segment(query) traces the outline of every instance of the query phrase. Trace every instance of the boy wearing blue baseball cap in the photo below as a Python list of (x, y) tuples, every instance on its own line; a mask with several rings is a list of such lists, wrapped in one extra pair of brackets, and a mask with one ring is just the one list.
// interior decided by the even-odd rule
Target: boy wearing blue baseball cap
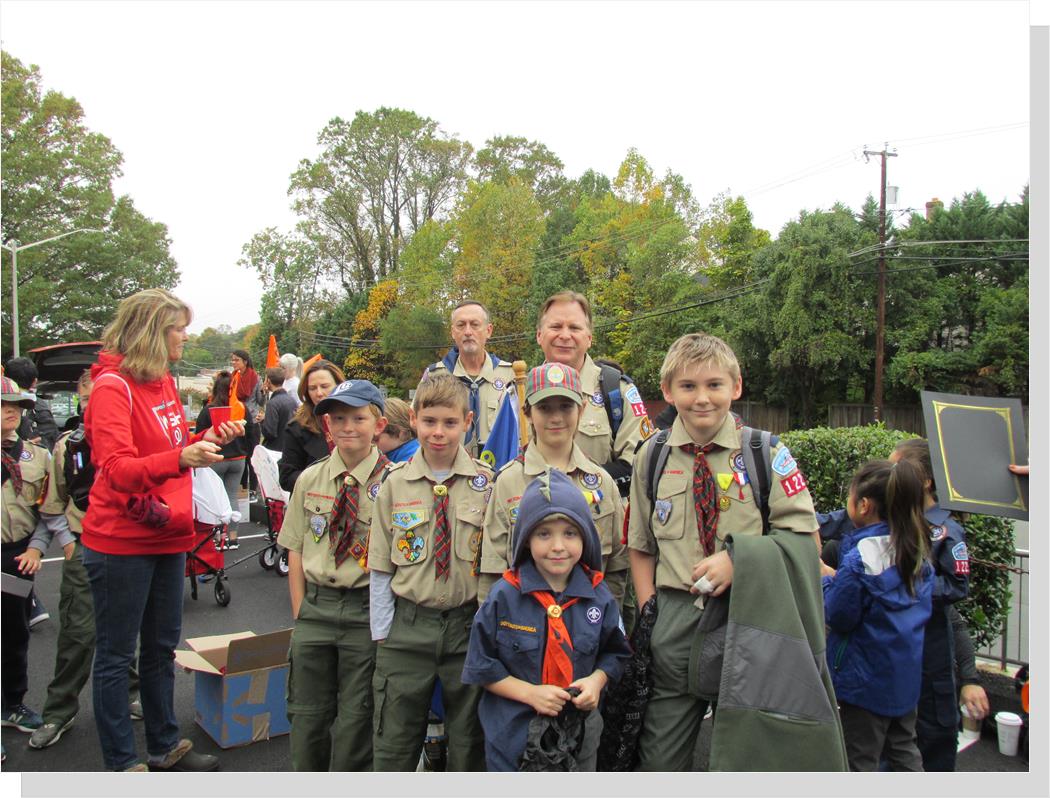
[(291, 641), (287, 710), (291, 723), (290, 746), (294, 771), (356, 771), (372, 769), (372, 678), (376, 651), (369, 632), (369, 575), (365, 565), (369, 528), (387, 459), (372, 443), (386, 425), (383, 397), (377, 387), (367, 380), (346, 380), (314, 408), (317, 416), (327, 415), (334, 446), (332, 453), (304, 470), (295, 483), (277, 542), (289, 550), (289, 590), (295, 623)]
[(602, 692), (608, 683), (619, 679), (630, 654), (616, 600), (603, 582), (601, 544), (589, 504), (574, 482), (557, 469), (550, 469), (532, 481), (523, 493), (513, 534), (511, 566), (498, 581), (474, 618), (462, 682), (484, 685), (485, 690), (478, 709), (484, 732), (487, 770), (518, 770), (527, 740), (529, 725), (536, 715), (557, 716), (568, 702), (589, 713), (575, 756), (580, 769), (594, 769), (594, 755), (601, 729), (598, 707)]

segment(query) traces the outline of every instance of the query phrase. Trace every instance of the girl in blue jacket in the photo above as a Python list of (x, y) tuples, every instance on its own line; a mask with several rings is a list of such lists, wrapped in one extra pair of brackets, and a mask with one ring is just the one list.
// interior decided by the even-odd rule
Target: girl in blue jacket
[(834, 574), (823, 577), (826, 622), (829, 628), (827, 655), (840, 711), (850, 770), (875, 771), (883, 755), (894, 770), (922, 771), (922, 762), (916, 741), (916, 711), (920, 692), (924, 628), (931, 614), (932, 569), (927, 560), (929, 530), (923, 516), (924, 494), (921, 472), (910, 462), (877, 460), (865, 464), (853, 478), (846, 510), (856, 529), (844, 538), (839, 568)]

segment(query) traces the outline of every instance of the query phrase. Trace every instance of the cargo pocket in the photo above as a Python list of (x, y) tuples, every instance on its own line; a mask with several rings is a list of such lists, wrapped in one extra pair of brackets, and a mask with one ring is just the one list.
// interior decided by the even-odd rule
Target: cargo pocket
[(937, 725), (941, 727), (954, 729), (959, 721), (956, 699), (955, 684), (950, 680), (936, 680), (931, 683), (931, 687), (934, 715)]
[(382, 736), (384, 729), (384, 714), (386, 710), (388, 695), (388, 680), (386, 676), (382, 676), (376, 673), (373, 679), (373, 698), (374, 702), (373, 713), (373, 722), (374, 732), (376, 736)]

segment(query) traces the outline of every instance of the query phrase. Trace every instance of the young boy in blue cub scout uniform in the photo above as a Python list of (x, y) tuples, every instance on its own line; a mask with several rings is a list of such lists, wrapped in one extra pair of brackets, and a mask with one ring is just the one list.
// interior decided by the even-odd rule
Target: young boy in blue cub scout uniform
[(623, 536), (624, 506), (612, 478), (606, 470), (589, 459), (575, 441), (582, 410), (583, 399), (579, 374), (574, 368), (557, 363), (546, 363), (531, 370), (526, 379), (524, 411), (532, 430), (532, 439), (522, 456), (506, 464), (497, 474), (492, 496), (486, 512), (481, 557), (479, 599), (484, 600), (492, 586), (500, 578), (510, 562), (511, 531), (518, 514), (520, 501), (527, 484), (550, 468), (557, 468), (575, 483), (589, 503), (601, 545), (602, 557), (601, 569), (605, 575), (605, 584), (622, 607), (628, 577), (629, 561)]
[(421, 752), (435, 680), (439, 678), (443, 686), (448, 749), (447, 770), (455, 771), (482, 770), (484, 765), (483, 735), (476, 713), (481, 688), (460, 682), (469, 636), (470, 624), (477, 607), (478, 579), (474, 564), (480, 546), (485, 505), (489, 496), (493, 474), (482, 462), (471, 459), (461, 442), (471, 420), (467, 388), (451, 375), (434, 375), (417, 390), (411, 420), (421, 447), (409, 461), (393, 465), (379, 493), (371, 527), (367, 562), (370, 572), (372, 638), (379, 643), (373, 684), (375, 700), (373, 747), (376, 771), (414, 771)]
[[(526, 745), (529, 723), (537, 713), (556, 717), (569, 700), (579, 709), (589, 712), (579, 761), (580, 770), (593, 770), (601, 725), (597, 707), (606, 684), (619, 680), (630, 653), (616, 600), (603, 582), (601, 544), (588, 502), (573, 481), (554, 468), (531, 481), (523, 494), (514, 531), (511, 565), (475, 616), (462, 680), (486, 688), (478, 709), (486, 740), (486, 764), (489, 771), (517, 771)], [(566, 690), (571, 687), (581, 692), (574, 698)]]
[[(45, 447), (20, 439), (17, 431), (22, 420), (23, 411), (33, 409), (36, 395), (25, 391), (7, 376), (0, 379), (0, 405), (2, 409), (2, 534), (2, 569), (4, 573), (28, 580), (39, 566), (39, 557), (26, 552), (39, 519), (39, 505), (45, 495), (50, 455)], [(31, 733), (42, 724), (41, 716), (22, 702), (28, 687), (28, 659), (30, 598), (4, 592), (0, 598), (2, 641), (2, 715), (0, 725)]]
[[(647, 469), (655, 437), (641, 447), (634, 460), (628, 527), (628, 542), (634, 586), (640, 608), (655, 594), (658, 614), (652, 634), (653, 691), (646, 710), (640, 741), (640, 770), (689, 771), (706, 702), (691, 692), (688, 675), (701, 612), (690, 590), (705, 575), (716, 596), (726, 592), (733, 579), (733, 565), (724, 543), (727, 535), (762, 535), (763, 523), (741, 453), (740, 421), (730, 412), (731, 402), (741, 396), (742, 384), (738, 362), (731, 348), (717, 337), (691, 333), (678, 339), (669, 349), (660, 372), (663, 397), (678, 410), (666, 443), (668, 455), (652, 502), (648, 497)], [(770, 527), (814, 536), (813, 557), (818, 557), (816, 518), (805, 480), (786, 447), (782, 443), (770, 448), (771, 483), (768, 501)]]
[(356, 771), (372, 769), (372, 678), (375, 662), (375, 647), (369, 631), (369, 574), (365, 566), (369, 528), (387, 459), (372, 443), (385, 426), (383, 397), (369, 380), (345, 381), (315, 407), (316, 416), (328, 415), (329, 429), (335, 444), (333, 452), (301, 473), (291, 494), (278, 543), (289, 550), (289, 588), (295, 624), (291, 643), (287, 709), (291, 725), (290, 742), (292, 766), (295, 771)]

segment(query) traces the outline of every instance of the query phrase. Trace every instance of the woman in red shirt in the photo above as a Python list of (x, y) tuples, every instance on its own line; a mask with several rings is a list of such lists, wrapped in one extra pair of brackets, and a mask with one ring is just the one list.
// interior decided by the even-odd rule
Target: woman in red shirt
[[(187, 305), (163, 289), (146, 289), (120, 302), (115, 319), (103, 333), (103, 349), (92, 371), (94, 390), (85, 415), (85, 427), (96, 472), (83, 525), (83, 561), (89, 577), (94, 601), (97, 637), (93, 676), (93, 706), (106, 768), (112, 770), (215, 770), (218, 758), (191, 752), (191, 741), (179, 738), (174, 708), (174, 648), (180, 641), (185, 557), (193, 542), (192, 469), (221, 461), (220, 447), (241, 433), (240, 425), (229, 423), (190, 437), (169, 363), (180, 360), (191, 315)], [(139, 666), (148, 766), (139, 759), (127, 701), (128, 671), (140, 637)]]

